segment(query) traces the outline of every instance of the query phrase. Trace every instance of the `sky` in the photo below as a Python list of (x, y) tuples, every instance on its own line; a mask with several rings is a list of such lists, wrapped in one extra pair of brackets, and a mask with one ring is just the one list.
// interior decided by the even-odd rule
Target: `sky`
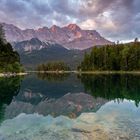
[(50, 27), (53, 25), (64, 26), (71, 23), (74, 23), (78, 25), (83, 29), (96, 30), (103, 36), (113, 41), (118, 41), (116, 40), (123, 41), (132, 40), (137, 37), (140, 38), (140, 0), (0, 0), (0, 22), (4, 22), (6, 23), (13, 24), (23, 29), (32, 28), (36, 29), (40, 27), (44, 27), (45, 26)]

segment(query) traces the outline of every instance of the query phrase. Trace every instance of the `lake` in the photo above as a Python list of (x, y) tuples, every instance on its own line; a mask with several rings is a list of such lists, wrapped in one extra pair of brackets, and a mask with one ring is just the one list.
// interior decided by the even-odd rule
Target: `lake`
[(140, 108), (139, 104), (140, 100), (140, 75), (124, 74), (121, 75), (117, 74), (108, 75), (98, 74), (91, 75), (87, 74), (80, 75), (72, 74), (29, 74), (29, 75), (22, 77), (0, 78), (0, 140), (140, 140)]

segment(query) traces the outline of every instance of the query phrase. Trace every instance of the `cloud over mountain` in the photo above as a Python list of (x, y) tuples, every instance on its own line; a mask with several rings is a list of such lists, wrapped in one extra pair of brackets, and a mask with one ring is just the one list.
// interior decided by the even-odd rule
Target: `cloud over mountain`
[(140, 22), (140, 0), (0, 0), (0, 22), (11, 23), (23, 28), (37, 28), (43, 26), (50, 26), (54, 24), (61, 26), (65, 25), (72, 22), (77, 24), (86, 29), (94, 29), (99, 30), (99, 32), (110, 39), (115, 40), (119, 39), (125, 40), (132, 39), (136, 37), (140, 37), (140, 30), (139, 26)]

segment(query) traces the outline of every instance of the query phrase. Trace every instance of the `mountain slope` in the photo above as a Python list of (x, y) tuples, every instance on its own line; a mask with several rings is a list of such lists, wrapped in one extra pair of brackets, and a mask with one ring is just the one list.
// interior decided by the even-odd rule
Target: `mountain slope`
[(44, 42), (49, 41), (54, 42), (63, 46), (70, 49), (79, 49), (81, 50), (92, 47), (92, 46), (99, 45), (111, 44), (113, 43), (109, 41), (104, 38), (95, 30), (83, 30), (78, 26), (75, 24), (69, 24), (68, 26), (62, 27), (61, 27), (54, 25), (50, 28), (46, 27), (40, 28), (36, 30), (32, 29), (21, 30), (21, 29), (13, 25), (4, 23), (2, 24), (5, 30), (6, 34), (7, 40), (11, 42), (19, 42), (27, 40), (31, 40), (33, 38), (38, 38), (39, 40)]
[(38, 64), (45, 63), (52, 61), (63, 61), (68, 64), (71, 68), (72, 69), (76, 69), (77, 67), (80, 63), (83, 58), (84, 52), (85, 51), (75, 50), (69, 50), (65, 48), (58, 44), (53, 44), (55, 45), (52, 45), (46, 48), (44, 48), (40, 50), (34, 50), (30, 52), (26, 51), (28, 52), (23, 51), (19, 52), (20, 56), (21, 62), (28, 70), (31, 69), (33, 70)]
[(21, 51), (27, 51), (25, 52), (29, 51), (30, 52), (34, 50), (40, 50), (44, 48), (47, 48), (56, 44), (52, 42), (45, 42), (41, 41), (37, 38), (32, 38), (31, 40), (27, 40), (19, 42), (14, 42), (13, 44), (13, 48), (18, 51), (20, 52)]

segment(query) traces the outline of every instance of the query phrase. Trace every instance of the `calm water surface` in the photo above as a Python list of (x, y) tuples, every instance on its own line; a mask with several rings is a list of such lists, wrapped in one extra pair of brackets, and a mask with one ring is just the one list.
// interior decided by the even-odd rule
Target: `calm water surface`
[(140, 100), (140, 75), (84, 75), (64, 74), (59, 75), (53, 74), (38, 75), (32, 74), (24, 77), (0, 78), (0, 140), (140, 140), (140, 108), (139, 104)]

